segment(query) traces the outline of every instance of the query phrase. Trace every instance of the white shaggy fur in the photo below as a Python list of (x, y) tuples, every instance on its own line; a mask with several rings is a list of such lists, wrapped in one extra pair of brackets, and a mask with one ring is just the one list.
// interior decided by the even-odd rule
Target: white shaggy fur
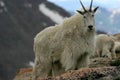
[(115, 39), (115, 41), (119, 41), (120, 43), (120, 33), (116, 33), (118, 34), (114, 34), (113, 36)]
[(35, 61), (35, 65), (33, 68), (33, 80), (35, 80), (38, 76), (42, 77), (54, 75), (58, 75), (64, 72), (69, 70), (73, 70), (78, 69), (82, 67), (87, 67), (89, 62), (89, 56), (94, 53), (95, 44), (95, 40), (94, 38), (96, 29), (95, 28), (94, 14), (96, 11), (98, 7), (96, 7), (92, 12), (91, 8), (90, 10), (83, 11), (85, 12), (77, 11), (80, 13), (77, 13), (71, 17), (66, 19), (65, 19), (63, 23), (58, 25), (49, 27), (38, 33), (34, 39), (34, 43)]
[(116, 58), (116, 55), (114, 49), (114, 40), (112, 36), (105, 34), (100, 34), (96, 36), (96, 52), (97, 56), (102, 57), (102, 56), (106, 56), (111, 59), (114, 58)]
[(120, 54), (120, 42), (116, 41), (115, 40), (115, 44), (114, 49), (116, 54)]

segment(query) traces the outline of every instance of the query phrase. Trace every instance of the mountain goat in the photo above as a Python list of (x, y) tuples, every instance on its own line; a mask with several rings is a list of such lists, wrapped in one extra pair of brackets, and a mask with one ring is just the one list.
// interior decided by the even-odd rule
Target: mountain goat
[(113, 35), (115, 38), (115, 40), (120, 42), (120, 33), (115, 34)]
[(114, 49), (116, 54), (120, 54), (120, 42), (119, 41), (115, 41), (115, 44)]
[(106, 56), (111, 59), (114, 58), (116, 58), (116, 55), (114, 49), (114, 45), (115, 45), (113, 37), (109, 35), (105, 34), (100, 34), (96, 36), (96, 54), (94, 54), (100, 57), (105, 56)]
[(80, 2), (84, 11), (81, 11), (77, 10), (78, 13), (69, 18), (65, 19), (63, 23), (58, 25), (49, 27), (38, 33), (34, 39), (34, 44), (35, 60), (35, 64), (33, 67), (33, 80), (37, 79), (38, 75), (40, 77), (52, 76), (53, 75), (58, 75), (64, 72), (69, 70), (73, 70), (78, 69), (82, 67), (86, 67), (88, 66), (89, 56), (94, 53), (95, 43), (94, 39), (95, 37), (96, 30), (94, 16), (95, 13), (98, 8), (97, 6), (93, 11), (92, 8), (92, 4), (93, 0), (92, 0), (90, 6), (89, 10), (86, 10), (84, 6), (80, 0)]

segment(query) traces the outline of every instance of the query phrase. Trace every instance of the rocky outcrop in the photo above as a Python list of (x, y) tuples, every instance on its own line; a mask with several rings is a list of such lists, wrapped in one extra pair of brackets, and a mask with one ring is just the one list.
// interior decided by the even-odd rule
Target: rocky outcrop
[[(91, 59), (91, 65), (90, 63), (89, 68), (82, 68), (78, 70), (72, 70), (65, 73), (59, 76), (52, 77), (42, 78), (39, 77), (37, 80), (119, 80), (120, 78), (120, 66), (119, 66), (120, 64), (116, 65), (118, 66), (113, 66), (111, 63), (115, 62), (117, 60), (113, 60), (111, 61), (107, 58), (95, 58)], [(22, 69), (19, 71), (14, 79), (15, 80), (31, 80), (32, 76), (31, 77), (32, 72), (32, 68), (28, 68), (26, 69)]]

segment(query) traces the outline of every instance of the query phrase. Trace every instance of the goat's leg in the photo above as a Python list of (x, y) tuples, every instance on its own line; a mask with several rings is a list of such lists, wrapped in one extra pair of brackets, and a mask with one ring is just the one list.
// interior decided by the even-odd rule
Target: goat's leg
[(52, 72), (51, 68), (51, 64), (52, 65), (49, 59), (45, 57), (44, 56), (44, 60), (43, 58), (35, 59), (35, 64), (33, 68), (32, 80), (37, 80), (38, 77), (45, 77), (53, 75), (52, 74), (51, 70)]
[(85, 54), (81, 56), (78, 60), (77, 68), (79, 69), (80, 68), (84, 67), (88, 67), (89, 63), (89, 59), (90, 55), (87, 54), (89, 53), (85, 53)]

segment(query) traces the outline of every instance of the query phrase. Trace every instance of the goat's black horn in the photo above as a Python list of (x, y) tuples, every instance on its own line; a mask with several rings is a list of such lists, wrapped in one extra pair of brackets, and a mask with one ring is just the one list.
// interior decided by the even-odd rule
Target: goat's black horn
[(82, 7), (84, 10), (85, 12), (86, 10), (84, 6), (81, 1), (81, 0), (80, 1), (80, 2), (82, 6)]
[(91, 0), (91, 2), (90, 6), (89, 11), (92, 11), (92, 6), (93, 0)]

